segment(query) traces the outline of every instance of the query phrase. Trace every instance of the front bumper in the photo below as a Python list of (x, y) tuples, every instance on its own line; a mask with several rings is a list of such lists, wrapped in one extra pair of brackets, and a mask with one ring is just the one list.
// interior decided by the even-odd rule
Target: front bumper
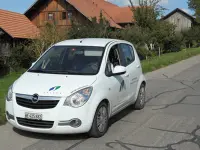
[[(92, 125), (93, 119), (93, 113), (91, 108), (90, 110), (89, 104), (85, 104), (85, 105), (79, 108), (73, 108), (65, 106), (63, 106), (63, 103), (65, 99), (61, 99), (57, 106), (55, 108), (51, 109), (31, 109), (19, 106), (16, 102), (15, 98), (10, 102), (6, 101), (6, 115), (8, 122), (14, 126), (15, 127), (22, 130), (33, 132), (41, 133), (60, 134), (69, 134), (84, 133), (89, 131)], [(43, 120), (46, 121), (53, 121), (53, 125), (52, 127), (47, 129), (45, 128), (31, 127), (19, 124), (18, 118), (25, 118), (25, 113), (28, 113), (38, 113), (43, 115)], [(80, 120), (81, 121), (81, 125), (77, 127), (73, 127), (68, 124), (69, 125), (62, 125), (60, 124), (64, 122), (68, 122), (71, 120), (75, 119), (75, 118)], [(14, 115), (14, 119), (9, 117)]]
[(33, 132), (40, 133), (55, 134), (74, 134), (85, 133), (89, 131), (88, 127), (83, 127), (83, 126), (76, 128), (71, 127), (67, 126), (59, 126), (55, 124), (54, 124), (53, 128), (49, 129), (44, 129), (36, 128), (26, 127), (18, 124), (17, 121), (12, 120), (8, 120), (8, 122), (16, 128), (21, 130)]

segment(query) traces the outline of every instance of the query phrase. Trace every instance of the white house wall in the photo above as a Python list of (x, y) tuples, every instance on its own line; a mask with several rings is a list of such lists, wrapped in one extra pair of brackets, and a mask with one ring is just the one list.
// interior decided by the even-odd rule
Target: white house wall
[(183, 14), (179, 12), (177, 12), (175, 13), (166, 19), (166, 21), (167, 21), (175, 25), (176, 25), (176, 31), (180, 31), (189, 29), (190, 27), (191, 29), (192, 23), (192, 22), (190, 18)]

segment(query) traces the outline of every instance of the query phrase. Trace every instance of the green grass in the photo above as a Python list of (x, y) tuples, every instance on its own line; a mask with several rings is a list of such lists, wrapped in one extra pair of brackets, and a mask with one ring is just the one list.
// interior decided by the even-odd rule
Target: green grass
[[(169, 65), (196, 55), (200, 54), (200, 48), (195, 48), (193, 49), (189, 49), (180, 51), (180, 52), (165, 54), (160, 57), (155, 57), (148, 60), (142, 61), (143, 72), (145, 73), (153, 71), (164, 67)], [(6, 121), (4, 113), (5, 111), (5, 98), (7, 94), (7, 91), (10, 85), (21, 75), (24, 70), (22, 70), (18, 72), (14, 72), (7, 75), (2, 78), (0, 78), (0, 124), (4, 124)]]
[(11, 73), (6, 76), (5, 76), (2, 78), (0, 78), (0, 124), (4, 124), (6, 121), (4, 111), (5, 113), (5, 97), (6, 99), (8, 89), (10, 85), (12, 85), (13, 82), (21, 75), (24, 70), (20, 70), (22, 71), (16, 72)]
[(200, 48), (193, 48), (191, 49), (185, 49), (179, 52), (170, 53), (161, 55), (161, 57), (154, 57), (148, 60), (142, 61), (142, 66), (144, 74), (145, 73), (153, 71), (167, 66), (171, 64), (173, 64), (182, 60), (184, 60), (190, 57), (200, 54)]

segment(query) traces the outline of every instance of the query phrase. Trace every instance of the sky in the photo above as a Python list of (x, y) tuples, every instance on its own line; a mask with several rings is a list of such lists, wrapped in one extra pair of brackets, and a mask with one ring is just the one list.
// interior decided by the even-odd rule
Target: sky
[[(177, 8), (179, 8), (190, 14), (192, 14), (192, 11), (188, 9), (188, 3), (187, 5), (188, 0), (161, 0), (160, 5), (167, 9), (165, 13), (166, 14)], [(121, 6), (124, 6), (129, 5), (129, 0), (107, 0), (113, 3), (117, 4)], [(140, 0), (132, 0), (133, 4), (136, 5), (140, 2), (137, 2)]]
[[(0, 0), (0, 9), (2, 9), (16, 12), (20, 13), (24, 13), (34, 2), (36, 0)], [(188, 13), (192, 14), (192, 13), (188, 8), (187, 1), (189, 0), (161, 0), (161, 2), (160, 4), (168, 10), (164, 13), (166, 14), (175, 9), (175, 8), (179, 8), (187, 12)], [(129, 0), (107, 0), (109, 1), (116, 4), (120, 6), (125, 6), (129, 5)], [(132, 2), (136, 5), (137, 5), (139, 0), (132, 0)]]

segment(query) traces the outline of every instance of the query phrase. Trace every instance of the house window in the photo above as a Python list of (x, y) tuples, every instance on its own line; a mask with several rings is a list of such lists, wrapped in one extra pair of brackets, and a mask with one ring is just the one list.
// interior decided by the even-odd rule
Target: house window
[(174, 25), (175, 23), (175, 19), (173, 17), (172, 22)]
[(54, 20), (54, 13), (48, 13), (48, 20)]
[(68, 17), (71, 21), (72, 18), (72, 14), (73, 16), (72, 12), (68, 12)]
[(62, 12), (61, 20), (65, 20), (67, 17), (66, 16), (66, 12)]
[(177, 22), (178, 26), (180, 23), (180, 19), (178, 17)]

